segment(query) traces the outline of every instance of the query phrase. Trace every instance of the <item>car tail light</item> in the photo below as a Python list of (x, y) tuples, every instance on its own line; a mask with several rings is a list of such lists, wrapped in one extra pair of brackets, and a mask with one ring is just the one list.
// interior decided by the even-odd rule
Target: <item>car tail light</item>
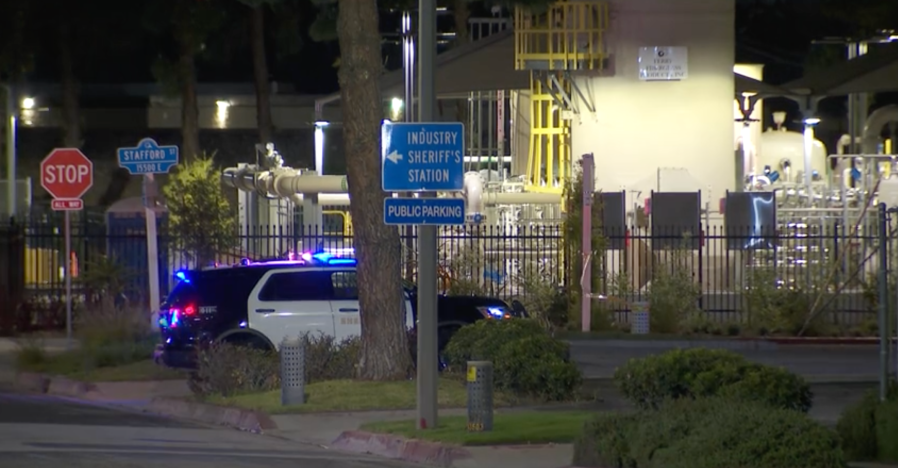
[[(172, 307), (166, 310), (171, 318), (167, 321), (170, 328), (177, 328), (182, 318), (194, 316), (197, 310), (195, 304), (188, 304), (182, 307)], [(160, 323), (162, 322), (160, 318)]]

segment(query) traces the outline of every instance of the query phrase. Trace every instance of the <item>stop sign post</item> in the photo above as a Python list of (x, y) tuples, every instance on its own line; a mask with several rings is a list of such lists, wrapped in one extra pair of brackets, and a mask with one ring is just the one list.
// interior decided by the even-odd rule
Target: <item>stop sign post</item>
[(93, 164), (78, 148), (56, 148), (50, 152), (40, 165), (41, 177), (41, 185), (53, 198), (51, 205), (53, 210), (64, 211), (65, 259), (66, 319), (67, 342), (70, 349), (72, 344), (72, 278), (70, 212), (83, 209), (82, 196), (93, 186)]

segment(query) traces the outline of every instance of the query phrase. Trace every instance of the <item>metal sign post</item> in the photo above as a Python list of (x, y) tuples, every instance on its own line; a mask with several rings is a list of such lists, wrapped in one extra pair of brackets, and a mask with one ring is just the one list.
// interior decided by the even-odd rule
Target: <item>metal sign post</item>
[(73, 330), (72, 303), (72, 278), (71, 233), (70, 210), (64, 211), (64, 219), (65, 271), (66, 323), (66, 341), (68, 349), (72, 349)]
[(591, 329), (592, 289), (592, 210), (594, 187), (594, 160), (593, 153), (583, 155), (581, 160), (582, 174), (582, 207), (581, 211), (582, 233), (582, 255), (583, 267), (581, 282), (581, 330), (588, 333)]
[(153, 330), (158, 324), (158, 312), (160, 307), (161, 297), (159, 277), (159, 262), (156, 208), (158, 196), (158, 189), (154, 179), (154, 174), (168, 173), (179, 161), (179, 150), (177, 146), (160, 146), (154, 139), (146, 138), (139, 142), (136, 147), (128, 147), (118, 148), (117, 153), (119, 166), (126, 169), (133, 175), (143, 175), (143, 202), (145, 211), (147, 250), (148, 282), (148, 288), (150, 312), (150, 326)]
[(66, 327), (67, 347), (71, 350), (73, 343), (72, 292), (72, 280), (73, 272), (70, 211), (75, 211), (83, 209), (83, 202), (81, 198), (93, 185), (93, 168), (92, 163), (78, 148), (56, 148), (40, 163), (41, 179), (41, 186), (53, 197), (51, 208), (56, 211), (64, 211), (64, 247), (66, 319)]

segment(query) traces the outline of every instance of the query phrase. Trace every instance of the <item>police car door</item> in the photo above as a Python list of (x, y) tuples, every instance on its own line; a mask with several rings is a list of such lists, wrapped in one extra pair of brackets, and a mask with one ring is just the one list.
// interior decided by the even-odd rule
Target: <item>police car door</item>
[(357, 272), (353, 270), (336, 270), (329, 272), (334, 296), (330, 303), (332, 312), (334, 316), (335, 338), (340, 341), (351, 336), (360, 336), (360, 310), (358, 298)]
[(248, 315), (250, 328), (262, 333), (278, 348), (283, 338), (296, 338), (305, 333), (321, 333), (332, 336), (334, 332), (334, 322), (330, 304), (332, 292), (331, 283), (326, 271), (314, 270), (271, 270), (258, 283), (250, 296)]

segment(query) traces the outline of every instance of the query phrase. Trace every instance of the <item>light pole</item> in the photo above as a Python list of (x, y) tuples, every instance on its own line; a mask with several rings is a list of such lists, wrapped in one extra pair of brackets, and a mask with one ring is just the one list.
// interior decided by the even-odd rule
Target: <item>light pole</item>
[(7, 176), (7, 212), (10, 219), (15, 218), (16, 214), (16, 146), (17, 108), (16, 97), (14, 87), (10, 84), (2, 85), (5, 90), (6, 98), (6, 115), (7, 119), (6, 136)]

